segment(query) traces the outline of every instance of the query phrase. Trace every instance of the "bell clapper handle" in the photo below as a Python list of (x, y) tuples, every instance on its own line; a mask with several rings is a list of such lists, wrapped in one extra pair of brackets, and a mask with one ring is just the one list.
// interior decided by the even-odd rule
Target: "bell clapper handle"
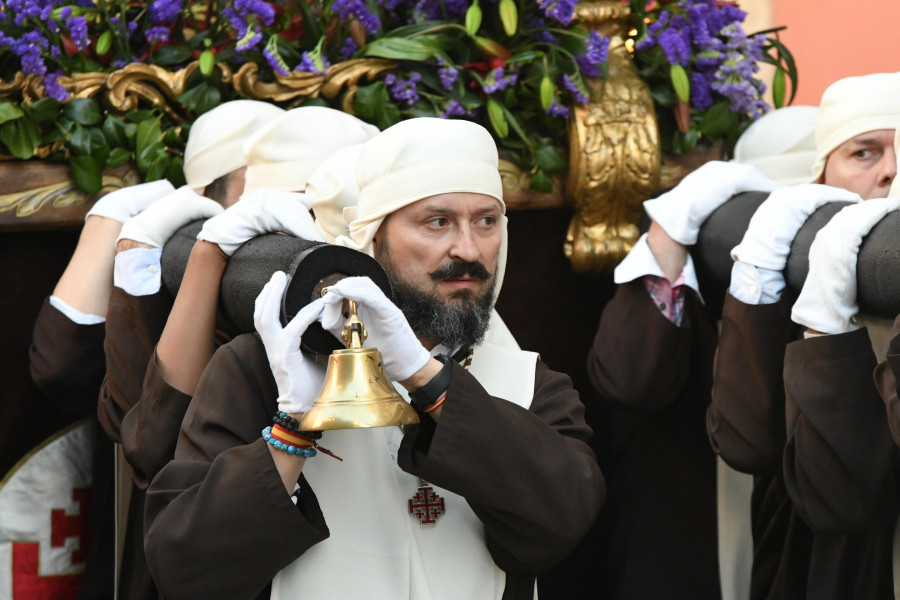
[(363, 323), (359, 318), (357, 312), (357, 302), (345, 299), (343, 301), (343, 312), (349, 312), (349, 317), (341, 336), (348, 348), (358, 349), (362, 347), (362, 343), (368, 337)]

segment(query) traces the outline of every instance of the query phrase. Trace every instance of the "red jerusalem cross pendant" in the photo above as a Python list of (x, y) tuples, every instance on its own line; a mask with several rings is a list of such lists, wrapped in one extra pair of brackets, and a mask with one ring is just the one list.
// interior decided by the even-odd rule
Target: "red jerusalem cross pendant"
[(443, 498), (436, 493), (425, 481), (420, 478), (420, 486), (415, 494), (408, 502), (408, 508), (409, 514), (416, 518), (423, 525), (435, 524), (437, 520), (445, 511), (445, 502)]

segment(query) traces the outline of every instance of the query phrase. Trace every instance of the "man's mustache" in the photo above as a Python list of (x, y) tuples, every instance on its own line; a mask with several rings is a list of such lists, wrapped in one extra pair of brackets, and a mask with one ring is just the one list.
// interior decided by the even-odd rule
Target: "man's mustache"
[(468, 276), (474, 279), (485, 281), (490, 280), (491, 274), (481, 262), (452, 261), (443, 265), (429, 274), (434, 281), (440, 281), (450, 279), (456, 279)]

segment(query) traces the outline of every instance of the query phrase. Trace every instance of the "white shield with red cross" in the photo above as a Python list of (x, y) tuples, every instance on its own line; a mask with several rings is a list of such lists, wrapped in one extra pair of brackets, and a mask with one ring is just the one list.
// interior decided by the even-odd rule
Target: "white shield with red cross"
[(89, 549), (87, 539), (90, 507), (92, 443), (90, 425), (84, 421), (56, 434), (34, 449), (0, 481), (0, 600), (63, 600), (75, 598)]

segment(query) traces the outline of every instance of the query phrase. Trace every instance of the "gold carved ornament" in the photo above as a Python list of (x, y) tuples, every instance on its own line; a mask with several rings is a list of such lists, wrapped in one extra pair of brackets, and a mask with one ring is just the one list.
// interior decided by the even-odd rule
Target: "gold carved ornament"
[(661, 156), (655, 111), (649, 88), (640, 78), (626, 49), (625, 37), (629, 7), (613, 0), (591, 2), (578, 2), (575, 13), (585, 26), (609, 37), (609, 77), (588, 81), (591, 94), (590, 103), (575, 108), (569, 125), (570, 167), (565, 193), (576, 211), (566, 234), (564, 250), (576, 272), (610, 271), (625, 257), (639, 237), (638, 224), (643, 200), (653, 195), (659, 187)]
[[(147, 105), (163, 111), (174, 123), (184, 123), (188, 118), (178, 104), (177, 98), (186, 91), (189, 78), (200, 65), (195, 60), (183, 69), (173, 72), (156, 65), (133, 63), (110, 73), (81, 73), (58, 78), (59, 84), (71, 94), (71, 98), (89, 98), (100, 96), (112, 114), (119, 116)], [(217, 63), (223, 83), (232, 86), (238, 95), (248, 98), (285, 104), (290, 107), (298, 105), (307, 99), (319, 96), (331, 100), (343, 92), (342, 109), (352, 114), (352, 102), (360, 80), (365, 78), (370, 80), (395, 67), (395, 62), (382, 59), (355, 59), (330, 66), (324, 74), (293, 72), (287, 75), (276, 75), (273, 82), (260, 81), (257, 64), (247, 63), (236, 74), (225, 64)], [(6, 225), (18, 226), (17, 219), (32, 217), (42, 208), (69, 208), (82, 205), (85, 213), (88, 204), (101, 195), (122, 187), (139, 183), (139, 175), (132, 170), (125, 173), (104, 175), (102, 191), (98, 194), (88, 194), (79, 189), (65, 170), (50, 183), (13, 190), (0, 189), (0, 230)], [(25, 75), (20, 72), (9, 82), (0, 81), (0, 97), (20, 94), (26, 103), (32, 103), (46, 96), (42, 78), (35, 75)], [(61, 141), (51, 146), (40, 147), (35, 152), (35, 158), (45, 158), (60, 149)]]

